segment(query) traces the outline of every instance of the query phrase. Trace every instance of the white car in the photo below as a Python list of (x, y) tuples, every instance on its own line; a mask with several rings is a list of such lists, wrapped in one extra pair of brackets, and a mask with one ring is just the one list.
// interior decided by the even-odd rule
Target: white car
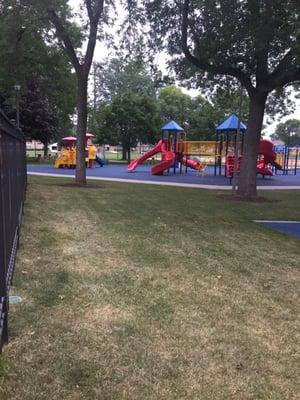
[(54, 143), (48, 146), (49, 150), (51, 153), (52, 154), (57, 154), (58, 152), (58, 143)]

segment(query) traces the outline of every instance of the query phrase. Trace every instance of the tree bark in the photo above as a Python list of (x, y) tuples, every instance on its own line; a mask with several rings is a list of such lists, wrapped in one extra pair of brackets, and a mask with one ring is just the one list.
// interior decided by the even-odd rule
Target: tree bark
[(76, 184), (82, 185), (86, 185), (86, 176), (85, 153), (85, 144), (86, 138), (85, 138), (87, 126), (87, 95), (88, 75), (82, 74), (77, 76), (77, 112), (78, 116), (77, 127), (77, 134), (76, 157), (76, 169), (75, 180)]
[(250, 96), (249, 116), (247, 130), (245, 133), (244, 144), (243, 158), (242, 158), (238, 189), (238, 194), (245, 198), (252, 198), (257, 196), (256, 179), (256, 167), (260, 141), (265, 107), (267, 97), (267, 93), (260, 94), (257, 94)]
[(45, 142), (43, 143), (44, 147), (43, 151), (44, 153), (44, 157), (46, 158), (48, 155), (48, 142)]
[(127, 160), (127, 151), (126, 147), (122, 146), (122, 159), (123, 161)]
[(127, 159), (129, 164), (131, 161), (131, 149), (129, 146), (128, 151), (128, 158)]
[(57, 35), (64, 45), (64, 49), (70, 60), (76, 72), (77, 80), (77, 112), (78, 116), (77, 127), (76, 168), (75, 183), (82, 185), (86, 185), (85, 149), (85, 137), (87, 125), (87, 93), (88, 77), (92, 62), (96, 43), (98, 26), (103, 10), (104, 0), (96, 0), (93, 2), (90, 0), (84, 0), (90, 22), (87, 48), (83, 63), (80, 60), (77, 56), (71, 38), (68, 33), (62, 22), (56, 13), (54, 9), (50, 8), (47, 11), (50, 19), (56, 29)]

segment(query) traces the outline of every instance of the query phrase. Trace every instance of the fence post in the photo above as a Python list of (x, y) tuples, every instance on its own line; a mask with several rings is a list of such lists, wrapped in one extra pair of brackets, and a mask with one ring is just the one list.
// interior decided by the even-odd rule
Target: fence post
[(7, 340), (7, 304), (6, 281), (6, 247), (5, 242), (6, 240), (5, 233), (4, 202), (4, 167), (3, 152), (4, 148), (3, 141), (3, 134), (0, 130), (0, 350)]
[(14, 126), (0, 109), (0, 352), (4, 344), (8, 342), (8, 322), (9, 300), (8, 296), (13, 274), (16, 253), (18, 245), (19, 235), (20, 218), (23, 207), (26, 184), (26, 148), (25, 139), (21, 131)]

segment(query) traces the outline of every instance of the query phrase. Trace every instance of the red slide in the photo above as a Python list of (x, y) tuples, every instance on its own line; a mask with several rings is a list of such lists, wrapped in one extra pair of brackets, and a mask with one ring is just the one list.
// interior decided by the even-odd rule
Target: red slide
[(134, 160), (127, 166), (128, 172), (130, 172), (134, 171), (139, 164), (151, 157), (157, 153), (163, 151), (161, 150), (162, 146), (162, 140), (160, 140), (155, 146), (152, 150), (149, 151), (139, 158), (135, 160)]
[(205, 167), (204, 165), (199, 162), (198, 162), (194, 160), (188, 159), (184, 157), (182, 157), (181, 160), (180, 160), (183, 165), (186, 165), (191, 168), (200, 171), (204, 171)]
[(262, 139), (263, 140), (260, 140), (259, 150), (259, 154), (263, 156), (263, 159), (258, 161), (257, 166), (257, 173), (263, 175), (272, 176), (273, 174), (270, 167), (270, 164), (273, 165), (275, 164), (276, 154), (273, 150), (273, 145), (270, 141)]
[(168, 151), (166, 147), (166, 143), (164, 141), (161, 145), (162, 159), (162, 161), (158, 164), (152, 167), (151, 171), (153, 176), (154, 175), (162, 175), (164, 171), (165, 170), (169, 168), (174, 164), (175, 160), (175, 153), (172, 151)]
[[(129, 164), (127, 168), (129, 172), (134, 171), (139, 164), (151, 157), (158, 152), (162, 152), (162, 161), (158, 164), (153, 166), (151, 170), (152, 175), (162, 175), (165, 170), (169, 168), (174, 164), (176, 157), (175, 152), (167, 150), (167, 141), (160, 140), (155, 146), (154, 148), (139, 158), (133, 161)], [(182, 157), (179, 161), (183, 164), (189, 167), (202, 172), (205, 168), (205, 166), (199, 162)]]

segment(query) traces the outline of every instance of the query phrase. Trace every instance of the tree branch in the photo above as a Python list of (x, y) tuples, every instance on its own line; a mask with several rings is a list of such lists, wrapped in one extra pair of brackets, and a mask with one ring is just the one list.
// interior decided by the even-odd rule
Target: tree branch
[(268, 33), (270, 29), (268, 25), (269, 23), (269, 15), (267, 14), (271, 8), (269, 2), (273, 0), (266, 0), (266, 9), (260, 12), (260, 6), (258, 0), (253, 0), (249, 2), (249, 9), (252, 21), (253, 26), (258, 26), (253, 30), (254, 40), (255, 53), (256, 65), (256, 87), (260, 86), (267, 78), (268, 74), (268, 66), (269, 46), (269, 42)]
[(85, 0), (86, 7), (88, 14), (89, 19), (91, 22), (94, 21), (95, 16), (94, 15), (91, 3), (91, 0)]
[(298, 82), (300, 82), (300, 68), (288, 71), (280, 77), (276, 78), (269, 82), (269, 86), (268, 87), (270, 91), (283, 87), (286, 85)]
[(266, 88), (273, 90), (278, 87), (281, 81), (284, 81), (291, 78), (288, 77), (297, 70), (295, 69), (291, 69), (291, 65), (296, 57), (296, 56), (291, 49), (282, 59), (274, 70), (267, 78), (265, 84)]
[(203, 70), (211, 73), (215, 75), (228, 75), (237, 78), (244, 86), (247, 90), (250, 95), (255, 93), (256, 90), (253, 86), (249, 77), (242, 72), (239, 68), (229, 67), (221, 65), (215, 65), (211, 64), (208, 60), (199, 58), (194, 56), (190, 51), (188, 45), (188, 24), (189, 4), (189, 0), (184, 0), (182, 16), (182, 20), (181, 33), (182, 35), (181, 40), (181, 44), (183, 52), (186, 58), (194, 65)]
[(61, 21), (54, 10), (52, 9), (48, 9), (47, 12), (49, 16), (49, 18), (53, 25), (55, 26), (57, 34), (59, 38), (63, 43), (66, 51), (77, 73), (81, 73), (81, 64), (80, 64), (76, 54), (72, 43), (70, 38)]
[(95, 11), (95, 18), (99, 23), (99, 20), (103, 12), (104, 2), (104, 0), (98, 0), (97, 3), (97, 5)]
[[(90, 25), (89, 38), (85, 56), (84, 67), (85, 71), (89, 71), (91, 66), (92, 60), (97, 38), (97, 32), (98, 28), (99, 20), (103, 12), (104, 0), (97, 0), (96, 6), (94, 11), (95, 12), (88, 11), (88, 13), (90, 20)], [(86, 8), (91, 7), (91, 3), (90, 0), (85, 0), (86, 2)], [(90, 17), (90, 13), (92, 14), (92, 20)]]

